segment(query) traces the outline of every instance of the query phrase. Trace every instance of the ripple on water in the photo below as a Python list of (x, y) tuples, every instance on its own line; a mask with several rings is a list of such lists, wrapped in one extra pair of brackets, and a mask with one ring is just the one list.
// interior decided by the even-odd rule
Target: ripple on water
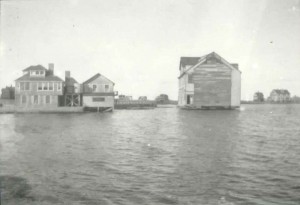
[(111, 113), (99, 114), (46, 115), (42, 114), (20, 115), (0, 115), (1, 145), (0, 149), (1, 175), (0, 179), (4, 192), (3, 197), (8, 204), (97, 204), (134, 204), (176, 204), (180, 205), (209, 204), (236, 205), (251, 204), (255, 205), (278, 204), (298, 205), (300, 200), (299, 196), (300, 172), (300, 137), (300, 105), (283, 106), (273, 105), (244, 105), (242, 111), (187, 111), (171, 108), (147, 110), (124, 110)]

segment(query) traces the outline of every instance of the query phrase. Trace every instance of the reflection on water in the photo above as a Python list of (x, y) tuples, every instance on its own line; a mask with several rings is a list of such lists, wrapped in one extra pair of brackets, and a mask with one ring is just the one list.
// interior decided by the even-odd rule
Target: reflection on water
[(27, 198), (21, 199), (13, 195), (7, 195), (5, 202), (13, 204), (92, 204), (232, 204), (299, 204), (300, 180), (300, 130), (299, 126), (300, 106), (296, 105), (248, 105), (237, 111), (190, 111), (173, 108), (159, 108), (152, 110), (120, 110), (113, 113), (64, 114), (30, 114), (0, 115), (0, 138), (1, 176), (20, 177), (27, 181), (25, 186)]

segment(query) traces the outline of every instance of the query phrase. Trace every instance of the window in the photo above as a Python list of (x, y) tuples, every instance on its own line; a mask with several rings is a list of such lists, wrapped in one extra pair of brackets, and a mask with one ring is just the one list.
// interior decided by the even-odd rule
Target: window
[(61, 83), (58, 83), (57, 86), (57, 90), (60, 91), (61, 91)]
[(38, 84), (38, 90), (43, 90), (43, 85), (40, 81)]
[(105, 85), (105, 92), (109, 91), (109, 85)]
[(43, 90), (48, 90), (48, 83), (43, 83)]
[(105, 98), (103, 97), (95, 97), (91, 100), (93, 100), (93, 102), (104, 102), (105, 100)]
[(53, 82), (49, 82), (49, 90), (53, 90)]
[(26, 97), (27, 96), (23, 95), (21, 97), (21, 103), (24, 104), (26, 103)]
[(25, 82), (25, 90), (30, 90), (30, 86), (29, 82)]
[(38, 71), (36, 71), (36, 75), (39, 75), (41, 73)]
[(38, 95), (34, 95), (34, 104), (38, 104)]
[(44, 71), (40, 71), (40, 75), (44, 75)]
[(96, 91), (97, 87), (97, 85), (93, 85), (93, 91)]
[(20, 88), (21, 90), (25, 90), (25, 86), (24, 82), (20, 82)]
[(46, 103), (46, 104), (50, 104), (50, 96), (48, 94), (46, 97), (46, 101), (45, 99)]
[(25, 91), (28, 90), (26, 91), (30, 90), (30, 86), (29, 82), (20, 82), (21, 91)]

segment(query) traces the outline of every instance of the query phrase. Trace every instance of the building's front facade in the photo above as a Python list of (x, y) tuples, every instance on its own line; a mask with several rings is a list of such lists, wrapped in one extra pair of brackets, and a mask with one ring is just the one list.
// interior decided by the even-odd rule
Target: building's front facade
[(82, 104), (84, 107), (91, 108), (102, 109), (100, 110), (107, 109), (111, 109), (111, 111), (114, 107), (114, 98), (115, 94), (114, 89), (114, 83), (110, 80), (104, 76), (98, 73), (94, 76), (86, 81), (82, 84)]
[(212, 108), (224, 108), (228, 109), (240, 107), (241, 91), (241, 74), (237, 64), (231, 64), (214, 52), (202, 57), (181, 57), (179, 69), (180, 71), (179, 82), (178, 105), (182, 107), (201, 109)]
[(291, 101), (290, 92), (288, 90), (282, 89), (274, 89), (270, 94), (269, 98), (267, 99), (271, 102), (289, 102)]
[(49, 70), (40, 65), (35, 66), (31, 66), (23, 70), (23, 76), (15, 80), (15, 105), (23, 107), (58, 107), (58, 97), (63, 95), (63, 80), (58, 77), (54, 75), (54, 64), (49, 64)]

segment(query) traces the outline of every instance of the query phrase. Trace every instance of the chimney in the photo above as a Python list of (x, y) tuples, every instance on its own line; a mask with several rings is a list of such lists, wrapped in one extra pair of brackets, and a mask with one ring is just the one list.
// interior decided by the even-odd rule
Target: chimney
[(49, 63), (48, 65), (48, 69), (49, 75), (54, 75), (54, 64), (53, 63)]
[(65, 80), (66, 82), (68, 78), (69, 80), (70, 76), (71, 78), (70, 71), (65, 71)]

